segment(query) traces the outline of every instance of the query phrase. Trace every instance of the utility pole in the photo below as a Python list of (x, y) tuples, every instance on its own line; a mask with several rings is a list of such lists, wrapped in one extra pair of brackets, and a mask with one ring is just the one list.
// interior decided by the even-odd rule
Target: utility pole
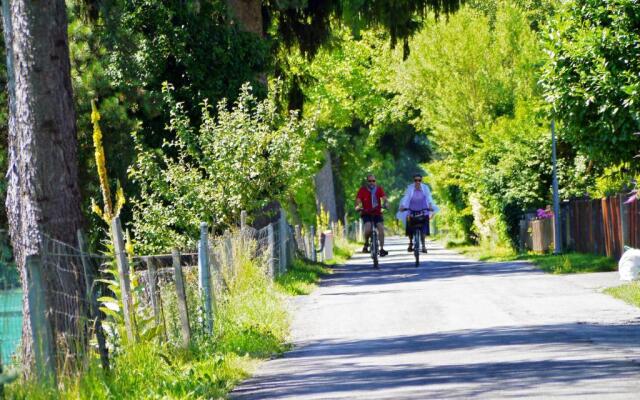
[(562, 254), (562, 241), (560, 225), (561, 221), (560, 215), (559, 192), (558, 186), (557, 169), (556, 143), (555, 128), (555, 119), (552, 119), (551, 123), (552, 145), (552, 164), (553, 168), (552, 173), (553, 205), (554, 211), (554, 254)]

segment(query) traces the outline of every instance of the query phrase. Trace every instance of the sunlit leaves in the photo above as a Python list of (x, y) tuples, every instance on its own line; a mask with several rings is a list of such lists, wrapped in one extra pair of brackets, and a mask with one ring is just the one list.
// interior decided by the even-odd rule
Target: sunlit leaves
[(640, 130), (640, 28), (640, 2), (636, 0), (572, 0), (563, 3), (557, 15), (550, 20), (544, 36), (548, 57), (542, 78), (547, 99), (551, 103), (557, 118), (565, 123), (564, 136), (602, 167), (612, 166), (631, 161), (640, 149), (640, 138), (634, 134)]
[(150, 250), (165, 251), (172, 246), (190, 247), (198, 236), (199, 223), (204, 221), (219, 229), (234, 223), (242, 210), (254, 212), (274, 200), (286, 200), (300, 185), (309, 184), (318, 157), (313, 148), (314, 134), (313, 120), (301, 120), (295, 112), (284, 115), (278, 111), (272, 99), (258, 100), (253, 94), (250, 85), (244, 85), (236, 102), (229, 106), (224, 100), (217, 104), (216, 114), (206, 102), (202, 105), (200, 127), (193, 126), (180, 103), (176, 102), (168, 85), (165, 90), (166, 101), (171, 111), (170, 130), (175, 133), (176, 139), (165, 143), (162, 150), (147, 149), (137, 140), (138, 157), (136, 164), (131, 170), (131, 177), (140, 187), (140, 198), (134, 200), (134, 224), (137, 243)]

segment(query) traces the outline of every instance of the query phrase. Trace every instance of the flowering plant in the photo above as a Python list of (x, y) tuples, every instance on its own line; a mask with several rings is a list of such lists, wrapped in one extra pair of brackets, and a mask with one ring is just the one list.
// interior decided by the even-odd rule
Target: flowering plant
[(553, 217), (553, 213), (551, 210), (545, 209), (538, 209), (537, 212), (537, 218), (540, 219), (546, 219), (551, 218)]

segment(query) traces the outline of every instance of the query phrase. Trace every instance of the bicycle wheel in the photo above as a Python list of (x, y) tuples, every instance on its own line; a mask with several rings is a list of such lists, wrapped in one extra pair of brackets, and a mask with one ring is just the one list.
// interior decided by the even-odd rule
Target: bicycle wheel
[(377, 228), (374, 227), (372, 231), (371, 242), (371, 254), (373, 262), (373, 266), (374, 268), (378, 268), (378, 257), (379, 253), (378, 246), (378, 237)]
[(415, 263), (415, 267), (419, 266), (420, 249), (421, 243), (421, 230), (417, 227), (414, 232), (414, 249)]

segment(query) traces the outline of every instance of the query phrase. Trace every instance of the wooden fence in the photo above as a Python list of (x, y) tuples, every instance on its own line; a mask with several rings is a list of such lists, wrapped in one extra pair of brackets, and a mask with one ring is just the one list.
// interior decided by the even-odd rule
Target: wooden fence
[[(561, 230), (562, 242), (564, 250), (607, 256), (618, 260), (624, 251), (624, 246), (640, 248), (640, 209), (637, 202), (625, 204), (628, 195), (623, 194), (600, 199), (574, 199), (562, 204), (561, 211)], [(534, 219), (530, 215), (521, 221), (520, 232), (520, 244), (522, 249), (543, 252), (552, 249), (555, 243), (553, 225), (555, 219)]]

